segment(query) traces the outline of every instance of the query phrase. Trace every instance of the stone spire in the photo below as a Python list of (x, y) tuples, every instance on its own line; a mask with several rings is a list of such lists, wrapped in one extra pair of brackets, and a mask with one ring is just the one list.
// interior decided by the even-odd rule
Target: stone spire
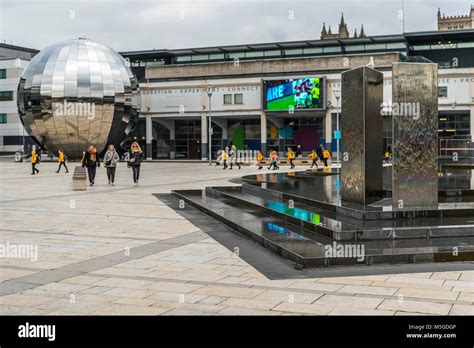
[(358, 37), (357, 30), (357, 29), (356, 27), (354, 34), (354, 36), (352, 37), (357, 38)]
[(364, 30), (363, 24), (362, 23), (359, 37), (366, 37)]
[(341, 20), (339, 26), (339, 37), (341, 38), (345, 38), (349, 37), (349, 34), (347, 26), (344, 20), (344, 16), (342, 12), (341, 16)]
[(327, 32), (324, 21), (323, 24), (323, 26), (321, 34), (321, 38), (324, 38), (327, 34)]
[(344, 16), (342, 12), (341, 14), (341, 19), (340, 26), (345, 26), (346, 25), (344, 20)]

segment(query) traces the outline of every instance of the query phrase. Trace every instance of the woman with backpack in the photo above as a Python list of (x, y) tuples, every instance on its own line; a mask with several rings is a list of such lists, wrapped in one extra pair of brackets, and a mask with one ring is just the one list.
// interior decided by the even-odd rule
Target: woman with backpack
[(270, 169), (269, 170), (273, 167), (273, 171), (274, 170), (280, 169), (279, 168), (277, 164), (278, 159), (278, 155), (276, 151), (274, 150), (273, 149), (270, 153), (270, 166), (266, 169)]
[(295, 158), (295, 154), (290, 146), (289, 148), (288, 146), (288, 157), (287, 155), (290, 165), (290, 169), (294, 169), (295, 167), (294, 163), (293, 162)]
[(136, 187), (137, 185), (138, 187), (138, 182), (139, 180), (141, 163), (143, 159), (143, 154), (142, 150), (137, 142), (133, 142), (131, 148), (130, 155), (128, 163), (128, 166), (132, 168), (133, 175), (133, 179)]
[(37, 153), (35, 148), (33, 148), (31, 155), (32, 172), (31, 175), (39, 174), (39, 170), (36, 167), (37, 164), (39, 164), (39, 156)]
[(228, 147), (225, 147), (221, 154), (221, 160), (223, 164), (223, 170), (227, 169), (228, 165), (227, 166), (228, 154), (229, 150)]
[(313, 149), (309, 156), (311, 158), (312, 162), (310, 168), (313, 169), (314, 165), (317, 169), (318, 168), (317, 159), (318, 159), (318, 155), (316, 149)]
[(118, 161), (120, 160), (118, 153), (117, 153), (113, 144), (110, 144), (104, 156), (104, 166), (106, 169), (108, 180), (108, 185), (110, 185), (114, 186), (115, 173)]
[(64, 166), (67, 174), (69, 172), (66, 163), (66, 158), (64, 153), (63, 150), (60, 149), (59, 152), (59, 166), (56, 172), (57, 173), (59, 173), (62, 166)]
[(258, 169), (261, 170), (263, 168), (262, 163), (262, 162), (264, 158), (260, 150), (258, 150), (257, 155), (257, 159)]
[(329, 152), (327, 148), (324, 148), (323, 153), (323, 157), (322, 157), (325, 167), (328, 167), (328, 161), (331, 157)]

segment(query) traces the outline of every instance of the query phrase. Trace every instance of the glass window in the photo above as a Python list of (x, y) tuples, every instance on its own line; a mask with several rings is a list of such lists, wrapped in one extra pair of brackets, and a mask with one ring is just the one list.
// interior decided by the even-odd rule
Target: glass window
[(304, 48), (303, 51), (304, 54), (318, 54), (323, 52), (323, 49), (320, 47), (316, 47), (318, 48)]
[(361, 51), (365, 50), (365, 45), (349, 45), (351, 46), (347, 46), (346, 45), (345, 50), (349, 52), (352, 51)]
[(12, 101), (13, 99), (13, 91), (0, 91), (0, 101)]
[(474, 47), (474, 42), (462, 42), (457, 44), (458, 48), (470, 48)]
[(243, 94), (234, 94), (234, 104), (243, 104)]
[(290, 49), (284, 50), (286, 56), (287, 55), (299, 55), (303, 54), (303, 49), (301, 48), (297, 49)]
[(256, 119), (248, 119), (246, 120), (228, 120), (228, 135), (230, 140), (233, 135), (234, 130), (238, 128), (243, 128), (244, 132), (244, 137), (246, 144), (250, 144), (250, 148), (254, 148), (249, 142), (249, 140), (258, 140), (258, 144), (260, 141), (260, 120)]
[(450, 114), (446, 115), (441, 113), (439, 116), (439, 135), (442, 137), (448, 137), (464, 135), (470, 135), (470, 114)]
[(0, 79), (6, 79), (6, 69), (0, 69)]
[(1, 113), (0, 116), (0, 124), (6, 124), (7, 122), (7, 114), (5, 113)]
[(187, 55), (183, 56), (180, 56), (176, 57), (176, 61), (179, 62), (187, 62), (191, 61), (191, 55)]
[(250, 52), (246, 52), (245, 56), (246, 58), (259, 57), (263, 57), (264, 54), (263, 51), (248, 51)]
[(231, 59), (240, 58), (244, 58), (245, 56), (245, 52), (236, 52), (232, 53), (228, 53), (228, 57)]
[(231, 105), (232, 103), (232, 94), (224, 94), (223, 99), (224, 99), (223, 102), (224, 100), (224, 105)]
[(386, 48), (386, 44), (384, 43), (380, 43), (382, 44), (366, 44), (365, 46), (365, 50), (385, 50)]
[(406, 49), (406, 47), (405, 43), (401, 42), (397, 42), (399, 43), (387, 43), (386, 45), (387, 49)]
[(416, 45), (411, 47), (415, 51), (426, 50), (430, 50), (431, 48), (431, 46), (429, 45)]
[(3, 145), (7, 146), (8, 145), (21, 145), (23, 142), (23, 137), (21, 136), (4, 136), (3, 139)]
[(332, 53), (341, 52), (341, 47), (339, 46), (331, 46), (327, 47), (324, 47), (323, 50), (324, 53)]
[(209, 55), (207, 54), (202, 54), (198, 55), (193, 55), (192, 57), (192, 61), (204, 61), (209, 60)]
[(267, 50), (269, 51), (265, 51), (264, 54), (266, 57), (271, 56), (281, 56), (281, 51), (279, 50)]
[(215, 54), (210, 54), (209, 57), (210, 60), (223, 60), (224, 58), (224, 53), (217, 53)]
[(162, 60), (158, 60), (156, 61), (152, 61), (146, 62), (146, 66), (151, 67), (164, 65), (164, 61)]
[(448, 97), (448, 87), (446, 86), (439, 86), (438, 89), (438, 96), (439, 98), (443, 98)]

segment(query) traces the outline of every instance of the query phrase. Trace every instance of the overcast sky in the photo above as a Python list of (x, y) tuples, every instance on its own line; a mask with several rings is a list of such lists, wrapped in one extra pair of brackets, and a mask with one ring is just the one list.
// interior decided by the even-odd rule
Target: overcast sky
[[(343, 11), (351, 35), (363, 24), (367, 35), (397, 34), (402, 32), (402, 0), (210, 0), (48, 0), (0, 0), (0, 41), (40, 49), (61, 40), (78, 37), (86, 37), (107, 45), (118, 51), (211, 46), (280, 41), (319, 39), (323, 21), (337, 31), (340, 16)], [(436, 30), (437, 7), (447, 15), (468, 15), (472, 0), (405, 0), (405, 32)]]

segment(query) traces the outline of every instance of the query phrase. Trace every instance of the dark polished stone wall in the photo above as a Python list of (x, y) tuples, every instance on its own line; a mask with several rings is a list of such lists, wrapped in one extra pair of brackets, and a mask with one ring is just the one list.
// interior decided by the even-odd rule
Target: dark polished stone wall
[(424, 207), (438, 207), (438, 181), (437, 168), (438, 146), (438, 98), (437, 94), (438, 78), (438, 69), (437, 64), (427, 63), (393, 63), (393, 72), (392, 94), (393, 98), (392, 112), (393, 124), (393, 147), (394, 155), (392, 195), (393, 208), (401, 210), (411, 208)]
[(383, 126), (381, 112), (381, 105), (383, 101), (383, 74), (373, 69), (364, 66), (344, 72), (342, 76), (342, 88), (341, 92), (342, 104), (341, 121), (342, 143), (341, 192), (341, 200), (362, 204), (368, 204), (382, 198), (383, 184), (383, 167), (382, 163), (383, 145)]

